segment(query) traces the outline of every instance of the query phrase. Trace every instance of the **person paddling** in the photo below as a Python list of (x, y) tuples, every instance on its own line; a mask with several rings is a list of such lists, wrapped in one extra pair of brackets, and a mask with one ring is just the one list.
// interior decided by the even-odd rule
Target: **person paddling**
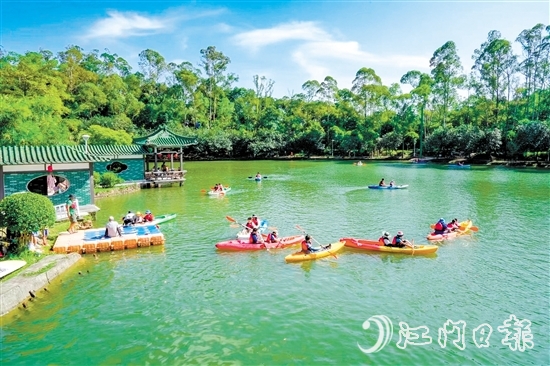
[(262, 244), (263, 242), (263, 238), (258, 233), (258, 232), (257, 228), (254, 228), (250, 234), (249, 243), (254, 244)]
[(271, 243), (275, 243), (279, 242), (278, 234), (276, 230), (273, 231), (267, 235), (266, 242)]
[(379, 238), (379, 242), (383, 244), (385, 246), (392, 246), (390, 239), (390, 235), (389, 232), (385, 231), (381, 237)]
[(311, 239), (310, 235), (306, 235), (304, 240), (301, 243), (301, 252), (305, 254), (309, 254), (313, 252), (317, 252), (331, 247), (331, 244), (328, 245), (324, 247), (322, 246), (319, 248), (313, 248), (311, 245)]
[(398, 231), (396, 236), (393, 238), (392, 242), (392, 246), (402, 248), (406, 246), (413, 247), (412, 243), (411, 243), (406, 239), (402, 236), (404, 236), (404, 233), (402, 231)]

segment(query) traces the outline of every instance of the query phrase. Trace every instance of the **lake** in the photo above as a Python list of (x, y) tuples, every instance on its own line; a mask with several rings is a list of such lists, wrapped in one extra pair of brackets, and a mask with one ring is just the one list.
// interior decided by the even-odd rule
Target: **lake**
[[(160, 225), (166, 237), (166, 246), (83, 256), (82, 260), (48, 287), (48, 292), (39, 290), (35, 301), (1, 319), (2, 364), (233, 364), (237, 365), (318, 364), (549, 364), (550, 360), (550, 245), (550, 173), (539, 170), (515, 170), (499, 167), (473, 167), (469, 169), (449, 169), (443, 166), (400, 163), (370, 163), (358, 167), (347, 161), (217, 161), (186, 163), (187, 179), (183, 187), (175, 186), (100, 199), (97, 226), (102, 227), (109, 215), (120, 217), (128, 210), (151, 210), (157, 214), (178, 213), (176, 220)], [(239, 229), (230, 227), (227, 215), (243, 223), (252, 213), (264, 218), (284, 236), (299, 234), (297, 224), (324, 245), (347, 236), (377, 239), (385, 229), (393, 235), (400, 229), (417, 244), (425, 243), (431, 225), (441, 218), (472, 219), (479, 232), (439, 244), (437, 254), (425, 257), (366, 252), (344, 248), (335, 257), (288, 265), (283, 259), (297, 248), (252, 252), (217, 252), (214, 243), (234, 237)], [(366, 185), (377, 184), (382, 177), (410, 187), (402, 190), (369, 190)], [(203, 193), (217, 182), (233, 188), (225, 197), (215, 198)], [(266, 178), (260, 183), (249, 178), (259, 171)]]

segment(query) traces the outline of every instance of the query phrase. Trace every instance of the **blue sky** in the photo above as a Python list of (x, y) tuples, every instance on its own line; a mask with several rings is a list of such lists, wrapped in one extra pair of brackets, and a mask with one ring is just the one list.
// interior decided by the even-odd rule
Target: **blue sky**
[[(550, 24), (550, 0), (486, 1), (383, 1), (166, 1), (29, 1), (0, 0), (0, 45), (7, 51), (22, 53), (46, 49), (56, 53), (73, 44), (83, 48), (85, 52), (106, 49), (123, 57), (138, 71), (138, 55), (142, 50), (153, 49), (165, 57), (168, 62), (188, 61), (198, 66), (201, 49), (213, 46), (232, 60), (227, 71), (239, 76), (238, 86), (253, 88), (253, 74), (274, 80), (274, 97), (282, 97), (300, 93), (302, 84), (309, 80), (322, 81), (328, 74), (336, 79), (340, 88), (349, 88), (356, 73), (361, 67), (373, 68), (386, 86), (398, 81), (409, 70), (430, 71), (429, 61), (435, 50), (451, 39), (455, 42), (465, 70), (469, 71), (473, 63), (471, 55), (486, 39), (489, 31), (498, 29), (507, 40), (514, 41), (522, 30), (534, 27), (537, 23)], [(516, 43), (516, 52), (522, 52)]]

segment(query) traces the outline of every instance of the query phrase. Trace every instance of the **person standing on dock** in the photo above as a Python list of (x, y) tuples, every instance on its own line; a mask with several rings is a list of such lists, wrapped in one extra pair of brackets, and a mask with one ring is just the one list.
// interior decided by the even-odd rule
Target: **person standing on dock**
[(76, 233), (77, 217), (77, 215), (75, 197), (73, 194), (70, 194), (68, 199), (66, 203), (66, 209), (68, 218), (70, 222), (70, 225), (68, 229), (69, 234)]
[(110, 238), (120, 236), (122, 236), (122, 231), (118, 223), (115, 221), (113, 216), (110, 216), (109, 219), (108, 223), (106, 224), (105, 237)]

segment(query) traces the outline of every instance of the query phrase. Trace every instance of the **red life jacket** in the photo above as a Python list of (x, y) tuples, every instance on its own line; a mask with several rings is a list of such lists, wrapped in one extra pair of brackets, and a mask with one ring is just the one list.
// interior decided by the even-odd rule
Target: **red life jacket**
[(384, 244), (384, 237), (383, 236), (379, 238), (378, 241), (379, 242), (383, 244)]
[(307, 252), (309, 251), (308, 246), (308, 244), (306, 240), (305, 240), (301, 242), (301, 246), (302, 252), (306, 253)]
[(252, 220), (253, 224), (257, 227), (259, 226), (258, 220), (257, 218), (253, 218)]
[(443, 231), (445, 229), (442, 224), (443, 223), (440, 222), (436, 223), (434, 229), (439, 231)]
[(269, 233), (267, 236), (266, 241), (270, 243), (276, 242), (277, 241), (277, 237), (274, 236), (273, 233)]
[(392, 243), (393, 245), (397, 244), (397, 236), (394, 236), (393, 241), (392, 239)]

